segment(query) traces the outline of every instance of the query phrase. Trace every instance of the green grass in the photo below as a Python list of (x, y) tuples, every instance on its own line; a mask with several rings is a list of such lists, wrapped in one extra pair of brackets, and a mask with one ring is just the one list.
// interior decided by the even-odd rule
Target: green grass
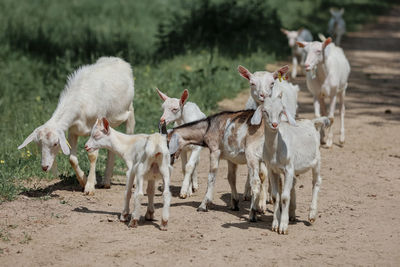
[[(207, 115), (215, 112), (219, 100), (233, 96), (248, 85), (237, 73), (236, 68), (239, 63), (252, 70), (263, 69), (266, 63), (271, 63), (278, 57), (287, 57), (287, 51), (285, 38), (266, 38), (269, 30), (241, 38), (249, 23), (255, 22), (248, 19), (240, 24), (241, 11), (249, 12), (262, 5), (262, 12), (257, 13), (258, 17), (274, 14), (278, 14), (275, 20), (271, 20), (271, 25), (294, 28), (298, 25), (310, 27), (314, 33), (325, 30), (329, 18), (328, 7), (332, 5), (345, 6), (348, 29), (356, 29), (361, 23), (387, 8), (390, 1), (363, 0), (353, 1), (337, 1), (307, 0), (300, 3), (294, 0), (282, 1), (273, 0), (261, 5), (257, 0), (239, 0), (234, 3), (227, 0), (210, 0), (207, 8), (216, 12), (225, 12), (227, 5), (233, 7), (225, 18), (217, 21), (222, 34), (208, 34), (209, 42), (189, 42), (186, 38), (202, 38), (199, 34), (191, 34), (190, 24), (194, 32), (199, 29), (210, 29), (210, 25), (198, 25), (209, 21), (209, 12), (203, 12), (205, 17), (192, 17), (188, 15), (204, 8), (203, 2), (176, 0), (130, 1), (126, 0), (112, 1), (84, 0), (63, 1), (40, 0), (28, 1), (2, 0), (0, 4), (0, 115), (0, 201), (11, 200), (20, 192), (26, 190), (22, 182), (31, 177), (51, 179), (51, 175), (43, 172), (40, 167), (40, 152), (34, 143), (20, 151), (16, 149), (34, 129), (48, 120), (56, 107), (59, 95), (63, 88), (68, 74), (80, 65), (93, 63), (100, 55), (120, 56), (132, 64), (135, 78), (135, 100), (136, 133), (150, 133), (157, 130), (157, 123), (161, 113), (161, 101), (155, 92), (155, 86), (173, 96), (179, 96), (186, 87), (190, 93), (189, 101), (196, 102)], [(187, 33), (180, 36), (185, 45), (166, 57), (162, 36), (173, 36), (172, 31)], [(66, 156), (60, 154), (57, 159), (59, 172), (66, 180), (76, 182)], [(78, 155), (82, 169), (87, 173), (89, 166), (86, 152), (81, 148)], [(100, 154), (97, 170), (100, 174), (104, 173), (106, 154), (103, 150)], [(124, 174), (125, 166), (121, 159), (117, 159), (115, 173)], [(238, 38), (232, 35), (231, 28), (242, 30)], [(82, 147), (86, 139), (82, 138), (78, 144)], [(232, 43), (232, 49), (227, 44), (227, 40)], [(363, 12), (358, 12), (361, 5)]]

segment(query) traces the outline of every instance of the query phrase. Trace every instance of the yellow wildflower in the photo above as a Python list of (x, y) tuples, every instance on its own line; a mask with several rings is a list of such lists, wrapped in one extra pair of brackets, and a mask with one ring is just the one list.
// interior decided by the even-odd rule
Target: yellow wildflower
[(6, 162), (4, 160), (0, 160), (0, 163), (3, 164)]

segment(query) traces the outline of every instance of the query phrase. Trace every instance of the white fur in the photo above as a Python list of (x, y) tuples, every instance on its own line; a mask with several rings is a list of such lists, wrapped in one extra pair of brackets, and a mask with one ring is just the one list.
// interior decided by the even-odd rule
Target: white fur
[[(206, 117), (196, 104), (191, 102), (187, 102), (188, 95), (187, 91), (183, 93), (180, 99), (168, 97), (168, 96), (157, 89), (157, 91), (160, 97), (164, 102), (162, 105), (163, 110), (163, 114), (160, 119), (161, 123), (165, 122), (166, 124), (174, 122), (176, 127), (177, 126), (204, 118)], [(192, 195), (192, 193), (198, 189), (198, 178), (196, 168), (200, 159), (200, 154), (203, 147), (191, 145), (185, 147), (181, 153), (182, 171), (184, 175), (184, 179), (181, 186), (180, 197), (185, 198)]]
[(334, 41), (337, 46), (340, 46), (341, 41), (342, 37), (346, 32), (346, 24), (343, 18), (344, 10), (343, 8), (339, 10), (335, 10), (331, 8), (330, 10), (331, 16), (331, 17), (328, 24), (328, 33), (333, 37)]
[[(60, 146), (64, 154), (70, 154), (70, 162), (76, 173), (79, 182), (86, 194), (93, 194), (96, 181), (95, 174), (95, 168), (98, 152), (89, 153), (90, 171), (87, 180), (78, 163), (77, 152), (77, 144), (78, 136), (89, 136), (92, 126), (98, 117), (108, 117), (113, 126), (117, 126), (123, 122), (127, 122), (127, 132), (133, 133), (135, 123), (132, 102), (134, 95), (134, 83), (131, 66), (121, 59), (113, 57), (103, 57), (98, 59), (95, 64), (82, 66), (69, 76), (67, 83), (59, 98), (58, 105), (51, 118), (44, 124), (33, 131), (18, 149), (22, 148), (32, 141), (37, 142), (42, 151), (42, 169), (48, 171), (52, 166)], [(109, 187), (114, 163), (114, 155), (109, 152), (104, 183), (105, 187)], [(68, 130), (69, 135), (68, 139), (71, 146), (70, 152), (64, 134)]]
[[(313, 121), (307, 120), (301, 120), (294, 126), (286, 122), (281, 122), (281, 115), (286, 113), (280, 97), (274, 97), (265, 100), (264, 105), (255, 111), (254, 116), (262, 116), (264, 119), (265, 137), (263, 157), (268, 168), (268, 172), (272, 188), (272, 196), (274, 204), (274, 211), (272, 227), (272, 231), (277, 231), (282, 234), (287, 234), (289, 219), (295, 220), (295, 211), (296, 205), (294, 180), (294, 176), (305, 172), (312, 168), (313, 172), (313, 193), (309, 216), (310, 223), (316, 219), (318, 193), (321, 182), (320, 169), (320, 160), (319, 141), (320, 137), (317, 128), (329, 124), (328, 118), (318, 118)], [(284, 174), (284, 179), (281, 183), (279, 182), (280, 174)], [(257, 197), (257, 191), (253, 192), (253, 198)], [(279, 184), (283, 187), (279, 188)]]
[[(298, 44), (305, 47), (308, 52), (307, 58), (305, 64), (307, 72), (307, 84), (309, 91), (314, 95), (314, 109), (316, 117), (325, 116), (326, 112), (324, 97), (329, 97), (329, 111), (328, 116), (333, 123), (337, 95), (339, 97), (341, 122), (340, 137), (340, 142), (344, 143), (345, 139), (344, 118), (345, 109), (344, 100), (345, 95), (348, 84), (348, 79), (350, 72), (350, 65), (342, 49), (331, 43), (331, 39), (329, 38), (322, 42), (315, 41), (310, 43), (304, 42)], [(326, 147), (331, 147), (333, 143), (333, 127), (330, 127), (326, 143)]]
[(148, 199), (149, 203), (145, 217), (148, 220), (154, 220), (154, 206), (155, 180), (160, 178), (164, 181), (163, 198), (164, 198), (163, 205), (162, 220), (160, 228), (166, 230), (169, 217), (169, 209), (171, 196), (169, 188), (171, 167), (170, 169), (170, 158), (167, 144), (166, 137), (158, 133), (150, 135), (143, 134), (133, 135), (122, 134), (107, 126), (103, 119), (98, 121), (93, 127), (90, 137), (85, 146), (88, 151), (94, 151), (100, 148), (105, 148), (117, 154), (122, 157), (128, 167), (127, 176), (126, 188), (124, 200), (124, 207), (119, 220), (126, 221), (129, 213), (129, 204), (132, 193), (132, 186), (135, 181), (134, 203), (134, 207), (131, 220), (129, 225), (136, 228), (140, 215), (140, 209), (141, 205), (140, 198), (143, 194), (143, 181), (147, 180), (148, 184), (147, 189)]
[(296, 79), (297, 73), (297, 69), (298, 61), (300, 61), (300, 66), (303, 68), (307, 53), (304, 49), (297, 46), (296, 47), (296, 43), (297, 41), (304, 42), (302, 41), (311, 42), (313, 39), (311, 32), (307, 29), (300, 29), (296, 31), (290, 31), (283, 29), (280, 30), (286, 35), (288, 39), (288, 43), (291, 49), (292, 55), (292, 65), (293, 63), (291, 77)]

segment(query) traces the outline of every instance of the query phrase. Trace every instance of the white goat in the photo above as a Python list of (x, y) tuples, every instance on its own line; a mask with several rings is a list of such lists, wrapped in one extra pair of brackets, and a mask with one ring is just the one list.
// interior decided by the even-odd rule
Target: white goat
[[(194, 103), (186, 101), (189, 95), (187, 88), (183, 92), (180, 99), (175, 98), (171, 98), (157, 89), (157, 93), (164, 102), (162, 105), (163, 113), (160, 119), (160, 123), (168, 125), (168, 123), (173, 122), (178, 126), (190, 122), (205, 118), (205, 114), (200, 110), (198, 106)], [(181, 154), (182, 170), (184, 177), (180, 193), (180, 197), (184, 199), (198, 189), (198, 178), (196, 168), (200, 159), (200, 154), (203, 147), (199, 146), (190, 145), (185, 147)]]
[[(342, 145), (345, 141), (345, 135), (344, 122), (345, 108), (344, 99), (348, 83), (348, 79), (350, 72), (350, 65), (342, 49), (331, 43), (332, 39), (329, 38), (322, 42), (315, 41), (310, 43), (306, 42), (296, 42), (300, 47), (304, 47), (308, 52), (307, 58), (305, 63), (305, 67), (307, 72), (307, 84), (309, 91), (314, 95), (314, 109), (316, 117), (325, 116), (326, 112), (325, 102), (324, 100), (325, 96), (329, 96), (330, 100), (329, 107), (329, 112), (328, 116), (333, 124), (337, 96), (339, 96), (341, 125), (340, 134), (340, 142)], [(326, 142), (326, 147), (331, 147), (333, 143), (333, 128), (331, 125)]]
[[(244, 67), (239, 65), (238, 70), (240, 75), (248, 80), (249, 80), (251, 90), (249, 99), (248, 100), (245, 109), (249, 109), (256, 110), (259, 105), (263, 103), (265, 98), (270, 97), (273, 91), (276, 92), (283, 92), (283, 101), (291, 114), (294, 118), (296, 116), (297, 108), (297, 97), (299, 90), (299, 86), (286, 81), (284, 78), (286, 74), (289, 69), (287, 65), (282, 67), (273, 73), (265, 71), (259, 71), (252, 73)], [(245, 200), (251, 200), (250, 177), (248, 177), (245, 187), (244, 196)], [(276, 82), (276, 78), (280, 80)], [(282, 77), (282, 79), (278, 78)]]
[[(313, 173), (313, 190), (309, 216), (309, 221), (314, 222), (316, 218), (318, 193), (321, 185), (320, 167), (321, 161), (319, 148), (320, 144), (319, 140), (320, 138), (318, 128), (329, 125), (329, 119), (325, 117), (319, 118), (312, 120), (302, 120), (297, 123), (286, 109), (282, 101), (282, 94), (265, 100), (263, 105), (260, 105), (255, 112), (251, 120), (251, 124), (256, 125), (260, 125), (264, 117), (264, 131), (265, 137), (263, 157), (267, 165), (272, 189), (272, 197), (274, 205), (274, 213), (273, 217), (272, 230), (284, 234), (288, 234), (288, 224), (289, 220), (295, 220), (295, 211), (296, 205), (294, 180), (294, 176), (301, 174), (311, 169)], [(288, 122), (281, 122), (281, 115), (287, 116)], [(280, 181), (280, 174), (284, 174), (284, 181)], [(253, 198), (257, 198), (257, 191), (253, 191)], [(278, 190), (278, 184), (284, 187)]]
[(307, 52), (303, 49), (297, 46), (296, 47), (296, 42), (299, 41), (304, 41), (309, 42), (313, 41), (313, 38), (311, 33), (308, 29), (300, 28), (299, 30), (295, 31), (289, 31), (285, 29), (281, 29), (282, 32), (287, 36), (288, 40), (289, 47), (291, 48), (292, 58), (292, 65), (293, 63), (291, 77), (296, 79), (297, 73), (297, 69), (298, 61), (300, 61), (300, 65), (303, 70), (305, 60), (307, 55)]
[[(344, 8), (339, 9), (341, 10), (336, 10), (332, 8), (330, 9), (331, 17), (328, 24), (328, 33), (333, 37), (334, 41), (337, 46), (340, 46), (342, 36), (346, 33), (346, 24), (342, 16), (343, 16), (344, 12)], [(308, 40), (303, 40), (306, 41)]]
[[(120, 58), (110, 57), (102, 57), (94, 64), (81, 67), (69, 76), (65, 88), (61, 93), (58, 105), (51, 118), (44, 124), (35, 129), (18, 148), (19, 150), (34, 140), (41, 147), (42, 153), (41, 165), (43, 170), (48, 172), (52, 167), (56, 170), (55, 158), (60, 148), (66, 155), (70, 154), (69, 160), (80, 184), (84, 189), (85, 194), (94, 194), (96, 181), (95, 172), (95, 166), (99, 151), (89, 152), (90, 168), (88, 179), (79, 167), (77, 155), (77, 146), (78, 136), (88, 136), (94, 123), (98, 117), (106, 116), (110, 119), (111, 125), (117, 126), (126, 121), (127, 133), (133, 133), (135, 124), (134, 113), (132, 102), (134, 95), (134, 83), (131, 66)], [(114, 163), (114, 154), (109, 152), (105, 174), (104, 187), (109, 189)], [(70, 149), (64, 134), (68, 129)]]
[(126, 221), (129, 213), (129, 204), (132, 193), (133, 182), (135, 182), (134, 203), (134, 207), (129, 227), (136, 227), (140, 216), (140, 209), (141, 205), (140, 198), (143, 194), (143, 181), (147, 180), (148, 207), (145, 217), (146, 220), (154, 220), (154, 206), (155, 180), (159, 178), (163, 179), (164, 186), (163, 193), (163, 206), (162, 219), (160, 227), (161, 230), (167, 230), (167, 226), (169, 217), (169, 209), (171, 196), (169, 188), (170, 178), (170, 157), (167, 145), (166, 137), (158, 133), (148, 135), (144, 134), (128, 135), (116, 131), (110, 127), (107, 119), (103, 118), (102, 120), (98, 120), (93, 127), (89, 140), (86, 142), (85, 149), (89, 152), (93, 152), (100, 148), (105, 148), (117, 154), (123, 158), (128, 168), (127, 175), (126, 189), (124, 200), (124, 207), (119, 220)]

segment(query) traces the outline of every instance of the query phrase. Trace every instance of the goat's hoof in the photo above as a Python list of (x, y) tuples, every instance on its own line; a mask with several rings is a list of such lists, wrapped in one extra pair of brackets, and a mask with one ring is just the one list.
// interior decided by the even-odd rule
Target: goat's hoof
[(198, 186), (196, 187), (192, 187), (192, 189), (193, 193), (197, 191), (198, 191)]
[(203, 207), (201, 206), (197, 208), (197, 211), (200, 212), (207, 212), (208, 211), (207, 207)]
[(315, 218), (309, 218), (309, 222), (313, 224), (315, 222)]
[(128, 227), (132, 228), (136, 228), (138, 225), (138, 220), (136, 219), (131, 219), (128, 225)]
[(249, 219), (250, 222), (257, 222), (256, 210), (255, 212), (255, 210), (251, 210), (250, 212)]
[(288, 230), (287, 229), (285, 230), (279, 230), (279, 234), (286, 235), (288, 235)]
[(274, 232), (278, 232), (278, 226), (272, 226), (272, 229), (270, 229)]
[(85, 189), (84, 194), (85, 195), (90, 196), (94, 196), (94, 190), (92, 191), (86, 191)]
[(145, 220), (149, 221), (153, 221), (154, 219), (154, 210), (152, 213), (151, 211), (147, 211), (145, 215)]
[(168, 220), (163, 220), (162, 218), (160, 228), (161, 231), (167, 231), (168, 229), (167, 230), (168, 224)]
[(187, 198), (187, 194), (180, 193), (179, 197), (182, 199), (186, 199)]
[(128, 214), (121, 214), (119, 220), (122, 222), (126, 222), (128, 219)]

